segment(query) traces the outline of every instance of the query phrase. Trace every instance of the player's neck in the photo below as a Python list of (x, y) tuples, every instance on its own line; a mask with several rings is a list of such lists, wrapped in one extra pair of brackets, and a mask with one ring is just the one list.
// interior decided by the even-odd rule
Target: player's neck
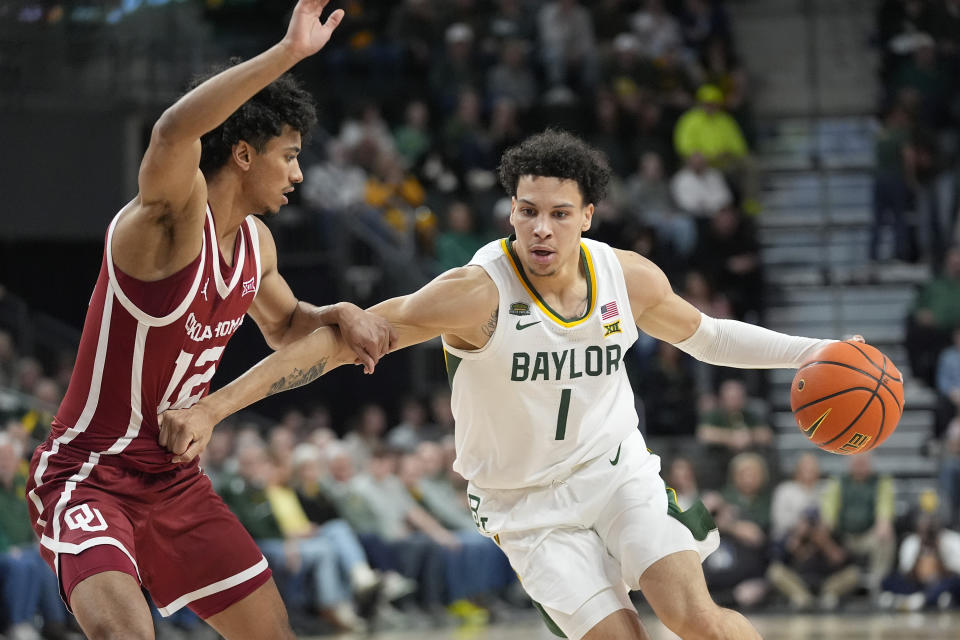
[(580, 253), (573, 254), (558, 270), (549, 275), (537, 275), (521, 261), (521, 266), (524, 270), (526, 277), (540, 295), (545, 298), (550, 297), (561, 298), (579, 283), (585, 281), (587, 275), (582, 268)]
[(251, 206), (246, 202), (239, 184), (235, 178), (223, 172), (208, 182), (208, 201), (214, 217), (217, 235), (221, 245), (231, 245), (238, 229), (245, 219), (251, 212)]

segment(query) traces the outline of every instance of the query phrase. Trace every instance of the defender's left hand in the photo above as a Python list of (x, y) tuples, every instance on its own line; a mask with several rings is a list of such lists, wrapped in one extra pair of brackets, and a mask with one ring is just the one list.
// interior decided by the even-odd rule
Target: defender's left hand
[(343, 338), (357, 357), (357, 363), (363, 365), (365, 373), (373, 373), (375, 366), (381, 357), (387, 354), (397, 342), (397, 332), (388, 321), (377, 315), (363, 310), (349, 303), (343, 303), (339, 312), (338, 327)]
[(159, 443), (173, 454), (171, 462), (178, 464), (191, 461), (199, 455), (206, 447), (210, 440), (216, 422), (211, 414), (201, 402), (190, 408), (178, 410), (169, 410), (158, 416), (159, 426)]

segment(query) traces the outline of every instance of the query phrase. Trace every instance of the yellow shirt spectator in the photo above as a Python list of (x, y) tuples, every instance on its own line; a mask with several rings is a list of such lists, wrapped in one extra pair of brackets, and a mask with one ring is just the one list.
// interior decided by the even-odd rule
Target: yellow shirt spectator
[(719, 89), (710, 85), (705, 85), (698, 90), (697, 95), (700, 105), (689, 110), (679, 119), (674, 132), (674, 142), (677, 153), (685, 159), (695, 153), (700, 153), (715, 165), (724, 156), (743, 157), (747, 155), (748, 149), (742, 132), (735, 119), (721, 108), (723, 97)]

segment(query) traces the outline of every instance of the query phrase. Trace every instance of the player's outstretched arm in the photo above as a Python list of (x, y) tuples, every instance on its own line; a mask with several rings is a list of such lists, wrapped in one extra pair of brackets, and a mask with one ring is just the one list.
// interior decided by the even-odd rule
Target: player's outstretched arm
[(118, 266), (126, 272), (142, 279), (159, 279), (188, 264), (199, 251), (206, 198), (206, 184), (199, 169), (201, 150), (200, 137), (217, 127), (250, 98), (301, 60), (317, 52), (324, 46), (343, 17), (343, 10), (333, 11), (324, 23), (320, 15), (329, 0), (300, 0), (295, 7), (286, 35), (281, 42), (254, 58), (225, 70), (197, 86), (165, 111), (154, 125), (149, 145), (141, 164), (138, 178), (139, 193), (132, 206), (120, 220), (114, 233), (114, 258)]
[[(160, 417), (160, 444), (172, 452), (174, 463), (191, 461), (206, 447), (215, 425), (233, 413), (267, 396), (307, 384), (336, 367), (356, 361), (356, 357), (335, 327), (322, 327), (272, 353), (238, 378), (188, 409), (166, 411)], [(480, 348), (492, 333), (490, 318), (496, 316), (498, 296), (496, 287), (480, 267), (465, 267), (447, 272), (413, 294), (392, 299), (375, 306), (370, 310), (391, 322), (397, 331), (396, 349), (428, 340), (443, 333)]]
[(416, 292), (408, 295), (390, 299), (371, 307), (369, 311), (388, 320), (396, 331), (396, 342), (391, 350), (396, 350), (432, 339), (442, 334), (469, 349), (479, 348), (486, 344), (496, 326), (499, 296), (496, 286), (483, 269), (477, 266), (468, 266), (450, 270), (439, 276)]
[(616, 250), (623, 268), (635, 321), (639, 329), (654, 337), (672, 344), (701, 361), (716, 365), (743, 368), (797, 368), (820, 348), (833, 341), (792, 336), (747, 323), (726, 319), (716, 319), (702, 313), (673, 291), (664, 273), (652, 262), (633, 252)]

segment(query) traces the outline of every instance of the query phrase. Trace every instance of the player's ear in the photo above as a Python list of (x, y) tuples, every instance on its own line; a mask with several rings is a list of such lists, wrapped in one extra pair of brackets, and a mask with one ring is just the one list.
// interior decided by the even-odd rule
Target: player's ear
[(584, 209), (584, 220), (581, 226), (581, 232), (585, 232), (591, 228), (592, 219), (595, 209), (594, 205), (592, 203), (587, 205)]
[(245, 141), (241, 140), (233, 145), (231, 154), (234, 162), (244, 171), (248, 171), (252, 162), (253, 151), (252, 147)]

